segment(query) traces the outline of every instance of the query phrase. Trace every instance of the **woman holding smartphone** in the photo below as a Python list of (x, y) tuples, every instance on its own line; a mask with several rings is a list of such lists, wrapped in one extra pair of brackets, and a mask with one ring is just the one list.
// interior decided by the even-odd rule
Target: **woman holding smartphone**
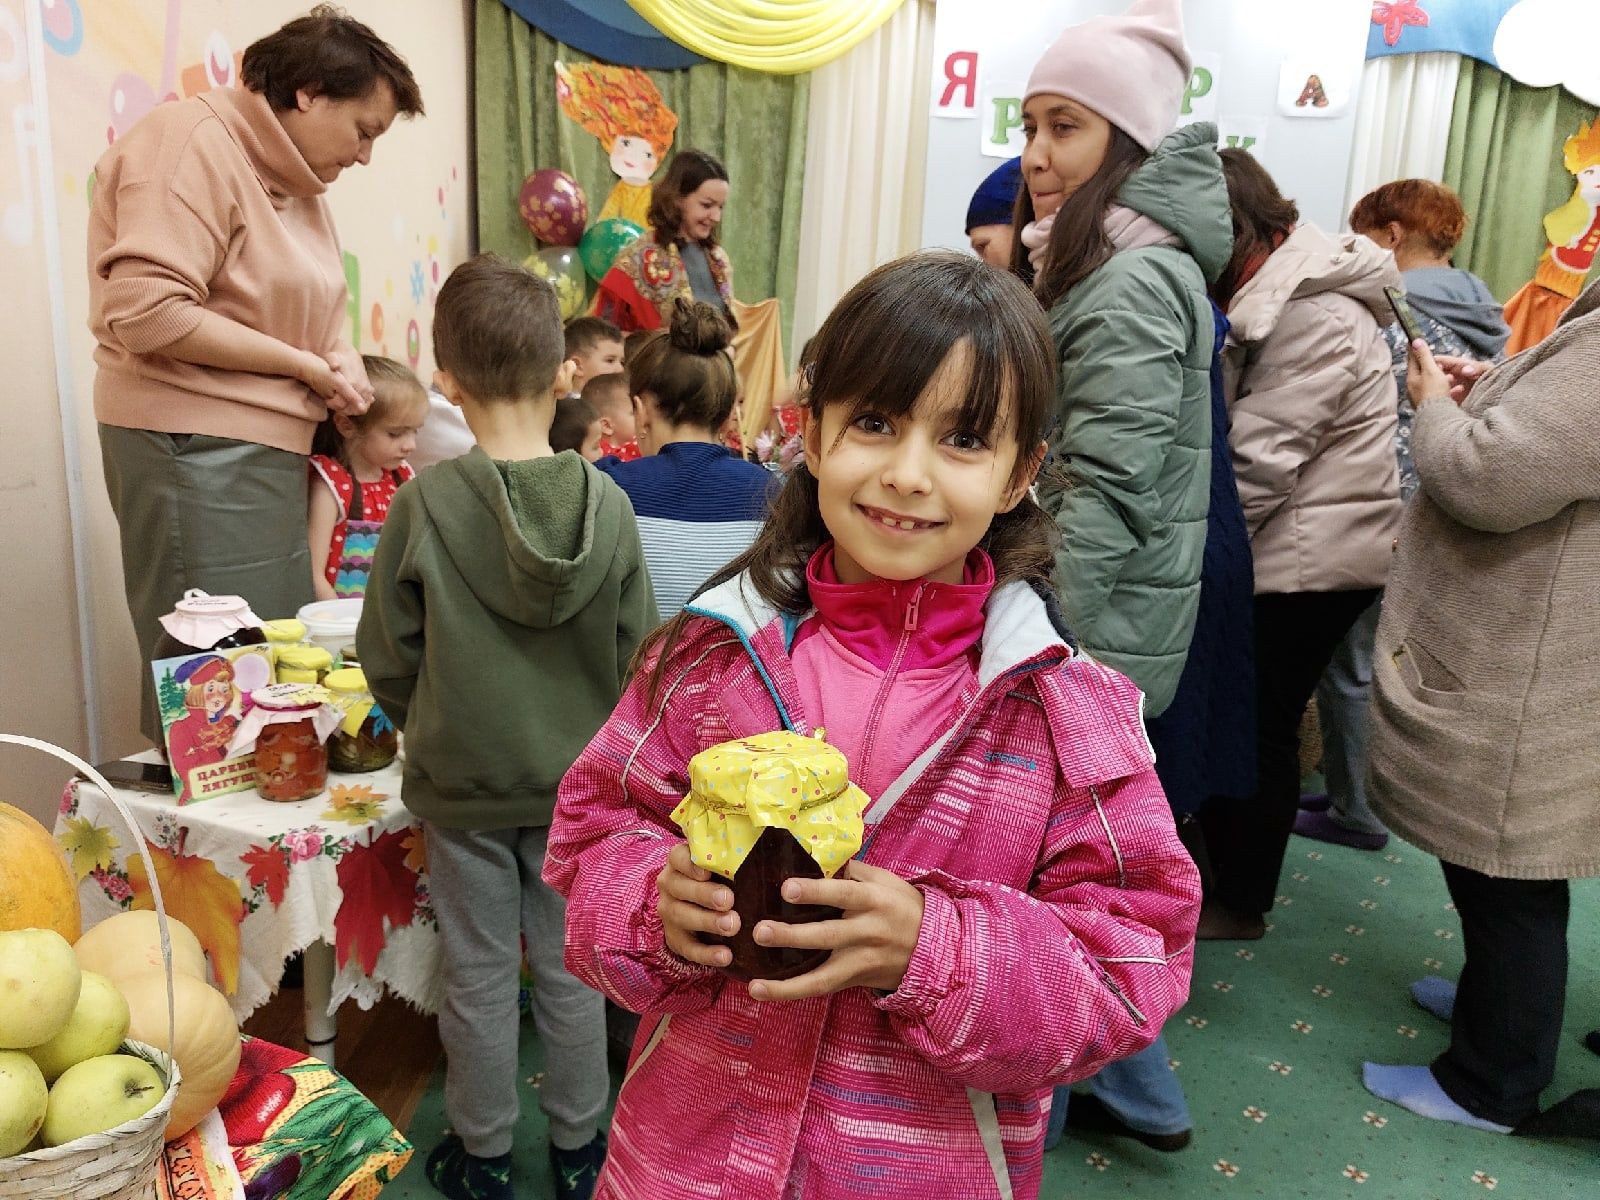
[(1424, 340), (1413, 341), (1407, 389), (1416, 409), (1412, 448), (1421, 489), (1408, 505), (1376, 639), (1369, 785), (1375, 811), (1398, 835), (1439, 858), (1462, 927), (1465, 962), (1457, 983), (1430, 976), (1411, 985), (1416, 1002), (1451, 1025), (1450, 1047), (1429, 1065), (1366, 1065), (1368, 1089), (1422, 1116), (1499, 1132), (1595, 1137), (1600, 1129), (1600, 1094), (1586, 1089), (1540, 1115), (1540, 1094), (1553, 1081), (1566, 995), (1569, 879), (1600, 875), (1600, 758), (1594, 751), (1600, 683), (1600, 443), (1590, 434), (1600, 419), (1600, 281), (1582, 292), (1547, 339), (1492, 370), (1466, 359), (1432, 356)]

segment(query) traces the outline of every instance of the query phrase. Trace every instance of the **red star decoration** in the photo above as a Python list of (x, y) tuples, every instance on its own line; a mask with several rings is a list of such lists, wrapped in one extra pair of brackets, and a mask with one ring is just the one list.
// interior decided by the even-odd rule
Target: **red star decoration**
[(1379, 0), (1373, 4), (1371, 22), (1384, 27), (1384, 40), (1387, 46), (1395, 46), (1400, 38), (1405, 27), (1410, 26), (1425, 28), (1430, 24), (1429, 14), (1414, 0), (1398, 0), (1392, 3)]

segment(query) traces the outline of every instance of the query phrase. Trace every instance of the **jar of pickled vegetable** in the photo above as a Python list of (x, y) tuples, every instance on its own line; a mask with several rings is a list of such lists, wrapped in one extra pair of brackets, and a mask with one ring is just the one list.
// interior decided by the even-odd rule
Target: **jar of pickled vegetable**
[(342, 714), (342, 722), (329, 739), (327, 748), (331, 770), (343, 773), (358, 773), (378, 770), (393, 762), (398, 752), (398, 733), (371, 696), (364, 673), (357, 667), (346, 667), (330, 673), (324, 682), (333, 704)]
[(324, 648), (308, 644), (283, 646), (276, 654), (276, 679), (278, 683), (322, 684), (333, 667), (333, 656)]
[(284, 802), (304, 800), (318, 795), (326, 788), (329, 764), (325, 741), (339, 717), (328, 701), (330, 695), (321, 687), (280, 683), (251, 693), (253, 708), (244, 721), (255, 728), (254, 742), (257, 789), (265, 799)]

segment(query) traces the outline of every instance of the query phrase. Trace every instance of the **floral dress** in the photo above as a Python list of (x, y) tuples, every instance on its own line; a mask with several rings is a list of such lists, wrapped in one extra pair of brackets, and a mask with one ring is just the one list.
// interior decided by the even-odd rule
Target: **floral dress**
[(402, 484), (416, 475), (407, 462), (375, 481), (358, 483), (348, 467), (331, 456), (313, 455), (311, 461), (313, 471), (334, 494), (340, 514), (331, 536), (325, 576), (339, 598), (363, 597), (380, 533), (394, 495)]

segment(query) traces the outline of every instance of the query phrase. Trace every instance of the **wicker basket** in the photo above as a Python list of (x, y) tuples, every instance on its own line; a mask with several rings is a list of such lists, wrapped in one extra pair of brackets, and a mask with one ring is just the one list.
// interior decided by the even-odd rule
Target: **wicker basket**
[[(152, 1200), (155, 1196), (165, 1130), (181, 1078), (177, 1065), (166, 1053), (138, 1041), (125, 1041), (120, 1050), (152, 1062), (167, 1080), (167, 1091), (152, 1109), (120, 1126), (58, 1146), (0, 1160), (0, 1198), (36, 1200)], [(31, 747), (51, 754), (69, 764), (102, 789), (132, 831), (150, 881), (161, 934), (162, 951), (168, 979), (169, 1045), (174, 1043), (175, 1016), (170, 938), (159, 882), (141, 834), (131, 814), (112, 788), (91, 766), (57, 746), (36, 739), (0, 734), (0, 742)]]

